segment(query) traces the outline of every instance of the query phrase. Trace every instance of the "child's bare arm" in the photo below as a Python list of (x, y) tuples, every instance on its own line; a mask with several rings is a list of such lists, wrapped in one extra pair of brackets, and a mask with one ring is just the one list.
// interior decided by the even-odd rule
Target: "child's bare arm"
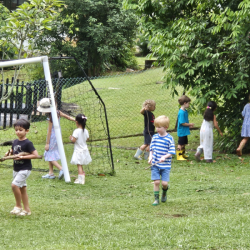
[(39, 156), (37, 150), (35, 150), (28, 155), (18, 156), (15, 160), (31, 159), (41, 159), (41, 156)]
[(140, 112), (142, 115), (143, 115), (146, 109), (145, 108), (145, 107), (141, 109)]
[(77, 139), (71, 135), (70, 134), (69, 140), (74, 143), (75, 143)]
[(214, 126), (218, 131), (219, 132), (222, 137), (223, 135), (223, 134), (220, 129), (218, 125), (218, 123), (216, 119), (216, 117), (214, 114), (214, 121), (213, 119)]
[(59, 111), (60, 115), (60, 117), (63, 117), (71, 121), (75, 121), (75, 118), (72, 117), (63, 113), (64, 112)]
[(53, 125), (51, 121), (49, 121), (49, 125), (47, 135), (45, 149), (47, 152), (49, 150), (50, 136), (51, 138), (52, 127)]
[(166, 159), (171, 157), (172, 155), (173, 154), (169, 154), (169, 153), (161, 157), (159, 162), (164, 162)]
[(194, 123), (184, 123), (180, 124), (183, 126), (192, 127), (190, 128), (194, 127)]

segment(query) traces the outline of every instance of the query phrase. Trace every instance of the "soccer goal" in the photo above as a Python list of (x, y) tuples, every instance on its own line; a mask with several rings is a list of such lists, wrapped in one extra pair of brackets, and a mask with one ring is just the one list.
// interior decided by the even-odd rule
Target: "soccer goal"
[[(7, 99), (1, 102), (0, 107), (0, 154), (6, 153), (6, 145), (16, 137), (12, 127), (16, 119), (25, 118), (31, 121), (31, 128), (28, 137), (34, 144), (40, 155), (43, 153), (47, 132), (47, 123), (45, 114), (37, 112), (37, 107), (41, 99), (45, 97), (50, 97), (51, 101), (52, 117), (55, 130), (57, 143), (61, 158), (61, 162), (65, 175), (65, 181), (70, 182), (69, 170), (74, 179), (74, 173), (77, 173), (77, 167), (70, 164), (70, 158), (73, 152), (73, 146), (68, 139), (70, 135), (76, 127), (74, 122), (69, 121), (63, 118), (59, 123), (57, 116), (56, 109), (60, 110), (64, 113), (74, 117), (79, 113), (83, 113), (88, 117), (87, 124), (87, 128), (89, 132), (90, 138), (88, 145), (93, 162), (86, 166), (87, 174), (114, 174), (114, 167), (110, 137), (106, 110), (105, 105), (97, 91), (76, 59), (63, 57), (53, 58), (43, 56), (32, 58), (0, 62), (0, 68), (4, 68), (21, 65), (34, 64), (40, 65), (43, 69), (45, 79), (26, 82), (18, 81), (13, 85), (10, 81), (3, 82), (0, 86), (0, 98), (8, 93), (10, 94)], [(55, 69), (50, 65), (52, 60), (58, 60), (63, 62), (66, 60), (72, 60), (76, 63), (76, 67), (80, 67), (83, 73), (82, 77), (72, 78), (61, 78), (50, 73)], [(33, 165), (33, 169), (42, 172), (48, 170), (48, 165), (40, 160), (36, 160)]]

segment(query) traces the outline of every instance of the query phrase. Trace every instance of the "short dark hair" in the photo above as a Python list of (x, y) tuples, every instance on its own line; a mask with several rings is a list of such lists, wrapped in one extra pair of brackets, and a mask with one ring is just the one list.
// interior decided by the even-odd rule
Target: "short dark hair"
[(185, 103), (187, 103), (191, 102), (191, 100), (188, 96), (184, 95), (182, 95), (178, 100), (179, 104), (182, 105)]
[(82, 127), (83, 131), (84, 131), (86, 124), (87, 116), (86, 118), (84, 114), (78, 114), (75, 119)]
[(22, 119), (18, 119), (14, 124), (14, 128), (17, 127), (21, 127), (25, 129), (26, 130), (28, 130), (30, 127), (30, 122), (25, 119), (21, 118)]

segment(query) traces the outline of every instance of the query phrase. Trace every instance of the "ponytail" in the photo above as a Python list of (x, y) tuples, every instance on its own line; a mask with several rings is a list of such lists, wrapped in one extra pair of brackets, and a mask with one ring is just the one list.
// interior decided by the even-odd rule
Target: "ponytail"
[(78, 114), (75, 119), (78, 123), (79, 124), (80, 124), (83, 130), (84, 131), (86, 124), (87, 117), (83, 114)]
[(214, 117), (214, 113), (213, 113), (216, 108), (217, 108), (217, 104), (213, 101), (209, 101), (207, 105), (207, 107), (204, 114), (204, 119), (207, 121), (213, 121)]

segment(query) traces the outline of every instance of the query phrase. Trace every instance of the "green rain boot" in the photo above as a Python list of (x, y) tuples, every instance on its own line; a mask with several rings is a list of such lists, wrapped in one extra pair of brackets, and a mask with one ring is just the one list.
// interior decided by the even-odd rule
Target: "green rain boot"
[(143, 153), (143, 151), (139, 148), (138, 148), (135, 155), (134, 154), (134, 158), (138, 160), (142, 160), (142, 158), (140, 157)]
[(161, 202), (165, 203), (167, 200), (167, 194), (168, 186), (167, 189), (163, 189), (162, 187), (163, 194), (162, 192)]
[(144, 160), (148, 160), (149, 154), (148, 150), (147, 152), (146, 150), (144, 153)]
[(154, 203), (151, 205), (155, 206), (159, 205), (159, 191), (154, 191), (154, 195), (155, 199)]

